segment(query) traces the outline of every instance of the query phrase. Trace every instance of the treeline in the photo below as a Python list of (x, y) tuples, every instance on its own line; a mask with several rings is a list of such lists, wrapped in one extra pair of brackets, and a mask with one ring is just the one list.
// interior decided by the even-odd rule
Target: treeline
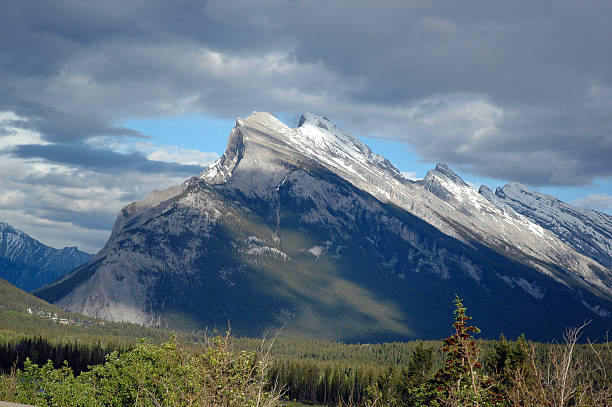
[(340, 406), (420, 407), (425, 406), (499, 406), (567, 407), (571, 406), (612, 407), (612, 350), (609, 343), (578, 343), (584, 326), (567, 330), (564, 336), (566, 342), (558, 344), (547, 344), (528, 342), (523, 335), (515, 341), (508, 341), (502, 334), (497, 341), (475, 341), (472, 335), (480, 332), (477, 327), (469, 325), (465, 307), (460, 299), (456, 298), (454, 333), (445, 340), (440, 350), (443, 355), (442, 364), (436, 356), (438, 352), (434, 345), (419, 343), (414, 346), (409, 359), (405, 365), (349, 365), (333, 362), (318, 363), (312, 359), (296, 359), (289, 361), (278, 361), (272, 366), (270, 381), (285, 388), (287, 397), (292, 400)]
[[(287, 400), (328, 405), (363, 405), (379, 392), (384, 395), (387, 402), (391, 399), (395, 399), (394, 406), (404, 406), (419, 405), (408, 403), (410, 392), (422, 385), (437, 371), (444, 368), (444, 360), (437, 357), (438, 353), (443, 355), (442, 346), (434, 348), (433, 345), (421, 342), (413, 344), (410, 356), (405, 363), (384, 365), (374, 364), (351, 364), (340, 362), (318, 362), (312, 359), (300, 359), (286, 360), (275, 358), (271, 365), (269, 382), (284, 388)], [(497, 341), (481, 342), (479, 346), (485, 343), (487, 351), (480, 357), (484, 372), (490, 376), (494, 376), (496, 372), (504, 370), (505, 365), (514, 365), (519, 361), (527, 360), (523, 349), (529, 344), (523, 339), (511, 342), (502, 337)], [(546, 359), (545, 354), (547, 347), (540, 344), (534, 344), (539, 364)]]
[(389, 381), (389, 378), (397, 376), (403, 369), (391, 366), (385, 368), (374, 366), (355, 366), (327, 363), (303, 362), (295, 362), (278, 360), (273, 362), (270, 371), (269, 382), (276, 384), (284, 389), (284, 396), (289, 400), (328, 405), (360, 405), (368, 399), (368, 390), (372, 385)]
[[(354, 366), (368, 365), (377, 366), (406, 365), (408, 364), (416, 347), (421, 346), (431, 347), (434, 351), (433, 357), (435, 366), (442, 366), (444, 359), (442, 348), (443, 343), (441, 340), (435, 341), (417, 341), (368, 344), (348, 344), (337, 342), (291, 338), (277, 337), (274, 341), (271, 352), (274, 357), (284, 360), (300, 361), (318, 363), (339, 363)], [(232, 344), (237, 349), (258, 350), (261, 345), (261, 339), (243, 338), (232, 338)], [(490, 347), (494, 341), (482, 341), (482, 346)]]
[(22, 337), (0, 341), (0, 370), (6, 374), (15, 368), (22, 369), (27, 358), (36, 365), (42, 365), (50, 361), (56, 369), (66, 364), (77, 374), (87, 370), (89, 366), (101, 364), (105, 362), (105, 356), (114, 351), (122, 353), (130, 349), (129, 345), (114, 343), (103, 345), (99, 342), (94, 344), (81, 341), (64, 341), (50, 340), (40, 337)]
[[(0, 352), (10, 366), (16, 353), (22, 359), (27, 355), (34, 361), (26, 361), (23, 367), (2, 376), (0, 383), (0, 397), (41, 405), (192, 405), (195, 399), (207, 405), (263, 405), (251, 397), (264, 395), (268, 406), (276, 405), (281, 393), (284, 399), (333, 406), (402, 407), (444, 406), (551, 407), (612, 407), (612, 350), (609, 343), (578, 343), (583, 327), (567, 330), (564, 343), (556, 344), (533, 343), (522, 337), (510, 342), (502, 336), (496, 341), (477, 341), (472, 337), (480, 331), (472, 325), (461, 300), (456, 298), (454, 333), (442, 342), (433, 341), (368, 345), (276, 338), (273, 342), (217, 335), (211, 340), (185, 341), (174, 339), (169, 343), (158, 345), (142, 342), (131, 348), (117, 344), (118, 351), (102, 358), (114, 346), (76, 342), (49, 341), (42, 338), (14, 338), (0, 341)], [(60, 402), (52, 396), (56, 394), (80, 394), (83, 402), (74, 404), (72, 398)], [(233, 400), (232, 404), (213, 404), (210, 397), (216, 400)], [(121, 395), (120, 399), (113, 396), (113, 385)], [(67, 360), (67, 365), (57, 369), (63, 359)], [(39, 366), (47, 359), (52, 359), (45, 365)]]
[(216, 337), (209, 343), (205, 353), (198, 354), (185, 350), (174, 338), (159, 346), (140, 341), (133, 349), (121, 354), (113, 352), (108, 355), (105, 362), (77, 375), (67, 365), (56, 370), (50, 361), (40, 367), (27, 359), (22, 368), (0, 377), (0, 400), (39, 406), (107, 407), (148, 406), (155, 407), (166, 406), (271, 407), (279, 405), (280, 393), (273, 389), (266, 389), (267, 361), (250, 352), (234, 352), (229, 348), (228, 337)]

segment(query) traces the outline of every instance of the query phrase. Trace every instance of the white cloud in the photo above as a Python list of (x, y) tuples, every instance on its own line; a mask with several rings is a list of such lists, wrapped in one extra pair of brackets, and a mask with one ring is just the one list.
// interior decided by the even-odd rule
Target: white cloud
[(600, 210), (598, 211), (607, 212), (612, 210), (612, 195), (605, 193), (600, 194), (590, 194), (584, 197), (576, 199), (572, 203), (577, 206), (587, 209)]
[(417, 172), (407, 171), (401, 172), (401, 173), (404, 178), (414, 181), (420, 179), (418, 176)]
[[(185, 178), (162, 174), (146, 174), (135, 172), (116, 174), (105, 174), (87, 170), (63, 168), (50, 170), (48, 173), (32, 172), (27, 175), (14, 177), (6, 176), (0, 164), (0, 190), (7, 191), (0, 199), (0, 219), (20, 229), (53, 247), (78, 246), (83, 250), (95, 252), (103, 246), (110, 233), (116, 216), (121, 208), (129, 203), (144, 198), (153, 189), (163, 189), (183, 182)], [(9, 165), (16, 160), (6, 156), (0, 156), (0, 161)]]
[(136, 148), (146, 153), (149, 160), (180, 163), (186, 165), (196, 165), (205, 166), (219, 158), (219, 154), (212, 152), (204, 152), (192, 149), (186, 149), (179, 146), (171, 145), (163, 145), (159, 146), (148, 143), (137, 143)]
[(14, 113), (9, 111), (0, 112), (0, 150), (19, 144), (49, 144), (44, 141), (40, 134), (34, 131), (16, 126), (12, 123), (17, 122), (26, 122), (27, 119), (19, 116)]
[[(108, 238), (117, 214), (122, 207), (149, 194), (154, 189), (162, 189), (182, 183), (185, 177), (172, 174), (151, 174), (135, 171), (120, 171), (116, 173), (103, 173), (84, 168), (77, 168), (66, 165), (48, 163), (39, 159), (27, 160), (18, 159), (6, 153), (0, 155), (0, 220), (10, 224), (48, 245), (59, 248), (66, 246), (78, 246), (81, 250), (96, 252), (102, 247)], [(184, 149), (176, 146), (159, 146), (149, 143), (136, 146), (127, 142), (114, 142), (110, 139), (98, 138), (89, 141), (95, 148), (106, 148), (124, 153), (137, 151), (148, 154), (149, 159), (187, 164), (204, 165), (217, 158), (217, 154)], [(9, 112), (1, 112), (0, 117), (0, 129), (9, 136), (0, 136), (0, 142), (4, 150), (25, 143), (42, 144), (41, 135), (35, 132), (14, 127), (11, 122), (23, 119)]]

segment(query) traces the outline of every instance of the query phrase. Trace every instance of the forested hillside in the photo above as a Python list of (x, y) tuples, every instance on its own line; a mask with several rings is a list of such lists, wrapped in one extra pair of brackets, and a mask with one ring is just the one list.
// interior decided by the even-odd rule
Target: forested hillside
[(107, 344), (109, 343), (132, 344), (136, 342), (138, 338), (146, 338), (156, 343), (160, 343), (171, 335), (172, 331), (140, 326), (136, 324), (111, 322), (101, 320), (74, 313), (66, 312), (16, 287), (5, 280), (0, 279), (0, 336), (7, 338), (36, 337), (43, 337), (50, 340), (57, 340), (65, 342), (78, 341)]
[[(0, 399), (41, 405), (84, 406), (113, 405), (131, 406), (181, 405), (268, 406), (279, 405), (280, 399), (337, 406), (584, 406), (608, 406), (612, 398), (612, 351), (608, 342), (591, 343), (581, 335), (583, 326), (567, 331), (565, 344), (546, 344), (530, 342), (523, 337), (511, 342), (502, 336), (496, 341), (474, 340), (480, 330), (473, 325), (461, 300), (456, 298), (454, 323), (448, 330), (453, 333), (443, 341), (370, 344), (348, 344), (284, 338), (250, 339), (220, 335), (193, 340), (188, 334), (158, 345), (145, 341), (129, 345), (79, 342), (71, 343), (28, 337), (3, 329), (0, 351), (6, 362), (18, 351), (24, 363), (17, 370), (8, 368), (0, 381)], [(63, 357), (68, 364), (60, 365)]]

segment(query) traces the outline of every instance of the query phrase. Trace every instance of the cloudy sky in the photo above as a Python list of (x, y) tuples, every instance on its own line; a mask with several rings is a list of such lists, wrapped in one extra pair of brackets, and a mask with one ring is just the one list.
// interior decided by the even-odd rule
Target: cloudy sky
[(584, 207), (612, 213), (612, 1), (493, 2), (489, 1), (318, 1), (314, 0), (194, 1), (45, 1), (3, 0), (0, 16), (0, 219), (57, 248), (72, 244), (93, 252), (103, 247), (120, 207), (196, 174), (221, 153), (236, 116), (247, 116), (254, 110), (269, 111), (293, 126), (303, 111), (320, 112), (359, 137), (407, 173), (420, 178), (436, 161), (446, 162), (472, 183), (494, 187), (514, 180)]

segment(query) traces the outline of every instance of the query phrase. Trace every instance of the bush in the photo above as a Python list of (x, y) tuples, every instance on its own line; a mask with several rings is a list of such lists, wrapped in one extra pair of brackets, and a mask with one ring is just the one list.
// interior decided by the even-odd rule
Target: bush
[(56, 370), (50, 362), (40, 367), (26, 360), (24, 369), (15, 371), (9, 376), (5, 376), (0, 383), (0, 397), (5, 400), (42, 406), (201, 406), (225, 406), (265, 407), (277, 405), (281, 394), (275, 389), (267, 390), (268, 363), (265, 352), (259, 357), (253, 352), (234, 352), (229, 348), (229, 335), (214, 337), (204, 354), (196, 354), (185, 351), (175, 339), (158, 346), (142, 341), (132, 350), (119, 355), (116, 351), (108, 355), (105, 363), (75, 377), (68, 365)]

